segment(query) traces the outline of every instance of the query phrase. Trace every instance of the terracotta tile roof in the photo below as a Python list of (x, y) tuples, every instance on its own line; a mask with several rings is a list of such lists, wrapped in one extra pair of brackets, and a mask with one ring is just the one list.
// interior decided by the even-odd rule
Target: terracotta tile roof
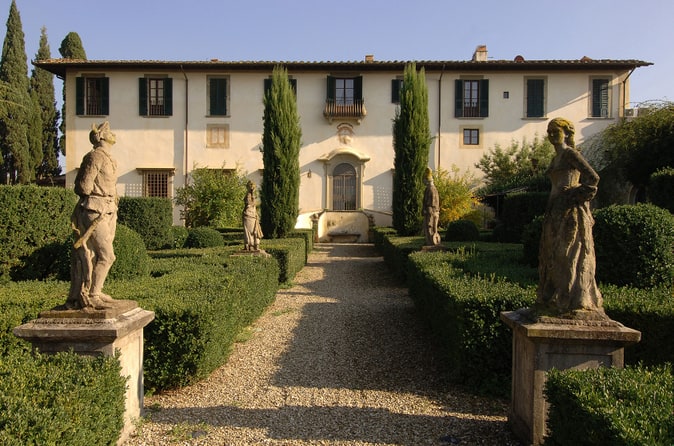
[(424, 67), (425, 71), (507, 71), (592, 70), (629, 69), (652, 65), (651, 62), (631, 59), (625, 60), (583, 58), (575, 60), (526, 60), (518, 56), (513, 60), (463, 61), (444, 61), (430, 60), (408, 61), (380, 61), (372, 60), (350, 61), (223, 61), (216, 59), (205, 61), (128, 60), (91, 60), (69, 59), (52, 59), (33, 61), (33, 65), (44, 69), (62, 77), (68, 68), (83, 70), (130, 70), (155, 69), (197, 71), (270, 71), (275, 65), (283, 65), (290, 71), (358, 70), (363, 71), (402, 71), (408, 63), (414, 62), (418, 68)]

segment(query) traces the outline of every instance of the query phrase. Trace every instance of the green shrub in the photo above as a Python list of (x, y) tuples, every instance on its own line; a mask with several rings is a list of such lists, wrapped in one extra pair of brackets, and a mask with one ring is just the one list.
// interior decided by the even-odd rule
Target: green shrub
[(480, 236), (479, 228), (477, 226), (473, 221), (467, 220), (456, 220), (448, 224), (445, 235), (445, 241), (475, 241), (479, 240)]
[(170, 232), (170, 243), (162, 248), (169, 249), (177, 249), (184, 248), (188, 235), (188, 229), (183, 226), (172, 226)]
[(668, 167), (666, 168), (661, 168), (652, 174), (649, 181), (649, 196), (652, 203), (669, 211), (670, 213), (674, 213), (674, 167)]
[(147, 249), (153, 250), (160, 249), (167, 245), (172, 243), (171, 233), (172, 221), (172, 203), (170, 199), (153, 197), (120, 197), (118, 213), (118, 223), (121, 223), (137, 232), (143, 240)]
[(260, 247), (274, 257), (278, 262), (280, 271), (278, 282), (281, 284), (286, 284), (291, 282), (295, 276), (306, 264), (306, 251), (304, 238), (292, 237), (287, 238), (273, 239), (263, 239)]
[(594, 239), (597, 262), (596, 278), (600, 282), (646, 288), (665, 284), (671, 285), (674, 278), (674, 216), (667, 211), (650, 204), (640, 204), (636, 205), (615, 205), (595, 211)]
[(539, 253), (540, 241), (542, 234), (544, 215), (536, 216), (528, 225), (526, 225), (522, 233), (523, 255), (523, 262), (533, 267), (537, 267), (539, 260)]
[(604, 367), (588, 370), (548, 371), (544, 393), (550, 405), (547, 422), (548, 433), (544, 445), (618, 445), (623, 446), (668, 445), (674, 444), (674, 417), (671, 412), (674, 405), (674, 381), (670, 366), (650, 369), (639, 366), (622, 369)]
[(506, 195), (503, 201), (503, 208), (498, 218), (500, 223), (494, 231), (494, 235), (499, 242), (520, 243), (523, 231), (526, 225), (530, 223), (536, 216), (544, 214), (547, 204), (549, 192), (519, 192)]
[(121, 280), (147, 276), (149, 273), (149, 258), (143, 240), (139, 234), (122, 224), (117, 224), (116, 232), (113, 247), (116, 259), (111, 268), (109, 273), (108, 278), (112, 280)]
[(120, 376), (121, 367), (116, 357), (86, 357), (71, 353), (59, 353), (52, 355), (41, 355), (18, 351), (13, 351), (1, 356), (0, 365), (0, 444), (8, 446), (39, 445), (67, 445), (71, 446), (110, 445), (116, 444), (124, 423), (126, 379)]
[(188, 234), (184, 246), (187, 248), (196, 248), (219, 247), (224, 246), (224, 241), (222, 235), (216, 229), (208, 227), (200, 227), (196, 228), (188, 228)]

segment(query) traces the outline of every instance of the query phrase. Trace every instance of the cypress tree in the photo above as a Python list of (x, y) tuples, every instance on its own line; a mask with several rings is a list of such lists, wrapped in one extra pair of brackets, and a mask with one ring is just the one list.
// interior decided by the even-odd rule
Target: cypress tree
[(3, 161), (0, 170), (0, 182), (5, 182), (9, 184), (23, 183), (29, 183), (34, 177), (31, 164), (28, 139), (28, 126), (33, 108), (29, 92), (29, 86), (27, 61), (24, 38), (20, 16), (14, 0), (12, 0), (6, 26), (7, 30), (2, 51), (2, 58), (0, 62), (0, 82), (2, 87), (0, 91), (0, 147), (2, 151)]
[[(41, 129), (41, 158), (37, 167), (36, 178), (42, 180), (58, 176), (61, 171), (58, 161), (58, 155), (60, 150), (58, 136), (58, 129), (59, 113), (56, 107), (53, 74), (40, 68), (34, 68), (31, 77), (31, 92), (35, 95), (42, 124)], [(41, 31), (40, 44), (35, 60), (42, 60), (51, 59), (51, 54), (44, 26)]]
[(261, 227), (265, 237), (272, 238), (282, 238), (294, 229), (299, 211), (299, 186), (300, 182), (299, 159), (299, 151), (301, 144), (301, 133), (295, 95), (288, 77), (287, 71), (284, 67), (276, 66), (273, 71), (269, 88), (265, 88), (264, 103), (264, 119), (262, 140), (264, 169), (261, 191)]
[[(86, 60), (87, 58), (80, 36), (75, 32), (69, 32), (62, 41), (59, 50), (61, 57), (67, 59), (81, 59)], [(61, 115), (62, 117), (60, 129), (62, 135), (59, 144), (62, 153), (66, 156), (66, 144), (65, 140), (66, 128), (65, 118), (66, 102), (66, 86), (64, 81), (62, 92), (62, 110)]]
[(428, 94), (425, 78), (425, 70), (416, 71), (416, 65), (412, 63), (405, 66), (403, 82), (400, 93), (400, 104), (396, 112), (393, 125), (394, 169), (392, 200), (393, 213), (392, 218), (393, 225), (399, 235), (414, 235), (420, 232), (423, 220), (422, 213), (423, 196), (425, 187), (423, 180), (424, 171), (428, 165), (430, 145), (432, 140), (428, 113)]

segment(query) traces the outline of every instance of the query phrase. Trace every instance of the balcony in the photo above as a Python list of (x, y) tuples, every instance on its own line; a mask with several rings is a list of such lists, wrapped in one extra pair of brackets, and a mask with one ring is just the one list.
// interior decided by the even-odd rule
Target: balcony
[(328, 119), (330, 123), (335, 119), (339, 119), (356, 120), (359, 125), (361, 120), (366, 116), (367, 112), (364, 104), (364, 100), (354, 100), (349, 103), (344, 103), (338, 102), (333, 99), (328, 99), (326, 101), (323, 113), (326, 119)]

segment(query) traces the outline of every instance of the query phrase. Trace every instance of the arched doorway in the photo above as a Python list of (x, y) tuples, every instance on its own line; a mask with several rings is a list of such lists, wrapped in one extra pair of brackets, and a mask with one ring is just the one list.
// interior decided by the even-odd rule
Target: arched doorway
[(334, 168), (332, 176), (332, 190), (333, 192), (332, 209), (340, 211), (356, 210), (357, 202), (357, 185), (356, 181), (357, 177), (355, 168), (350, 163), (341, 163)]

